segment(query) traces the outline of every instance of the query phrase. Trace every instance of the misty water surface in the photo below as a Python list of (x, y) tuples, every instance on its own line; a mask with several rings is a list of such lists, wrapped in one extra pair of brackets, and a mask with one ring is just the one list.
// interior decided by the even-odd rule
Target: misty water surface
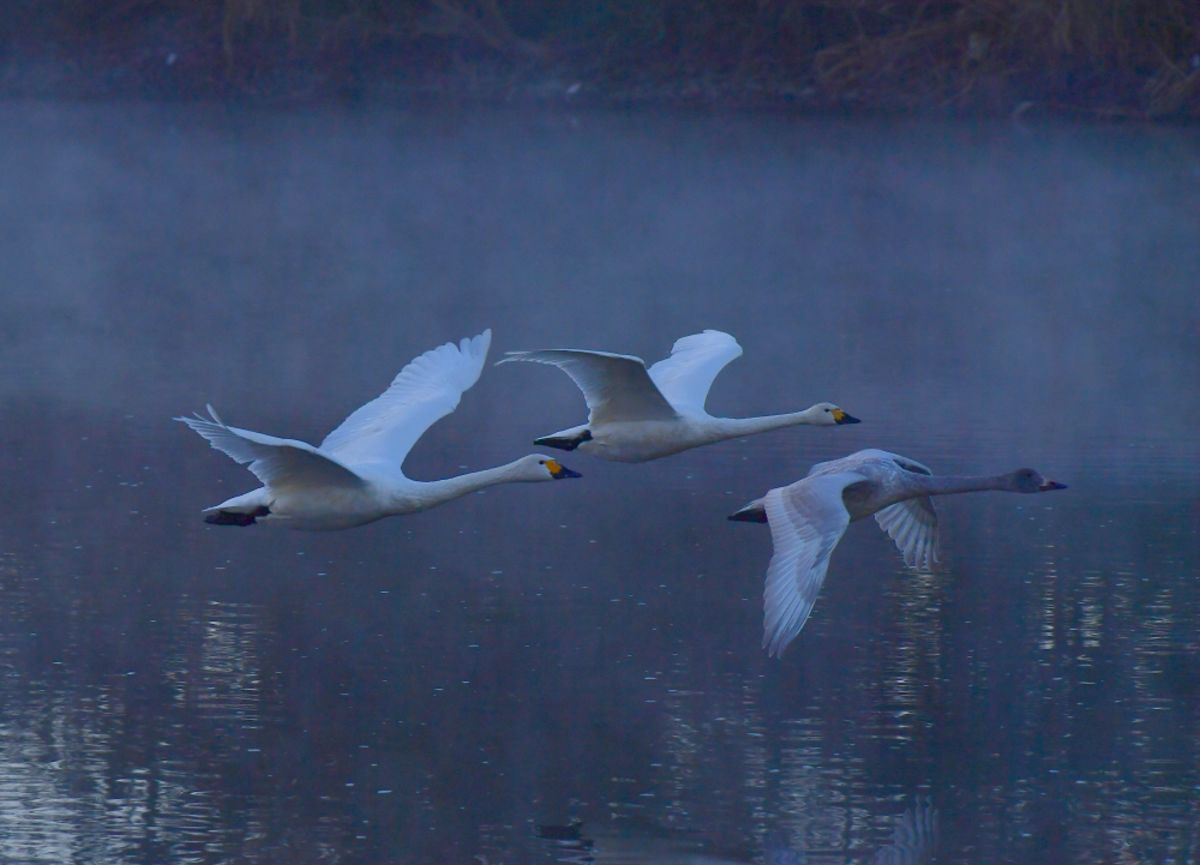
[[(534, 827), (583, 819), (599, 862), (683, 862), (695, 850), (728, 862), (762, 862), (766, 833), (783, 829), (814, 864), (868, 861), (915, 794), (929, 794), (943, 816), (939, 862), (1200, 862), (1200, 697), (1197, 499), (1200, 357), (1200, 136), (1193, 130), (952, 125), (581, 114), (232, 111), (213, 107), (9, 104), (1, 107), (0, 445), (0, 862), (33, 863), (538, 863), (564, 857)], [(710, 326), (734, 333), (747, 351), (718, 378), (708, 405), (715, 413), (750, 416), (835, 400), (865, 422), (841, 429), (794, 428), (635, 466), (564, 457), (581, 481), (495, 488), (425, 513), (332, 535), (205, 527), (198, 510), (255, 485), (252, 477), (170, 418), (212, 403), (235, 425), (316, 441), (423, 349), (493, 327), (493, 360), (506, 350), (574, 345), (662, 357), (677, 337)], [(870, 445), (894, 450), (948, 473), (993, 473), (1029, 464), (1072, 487), (1050, 496), (971, 495), (942, 502), (943, 565), (915, 576), (871, 520), (847, 531), (811, 620), (780, 662), (759, 650), (768, 530), (723, 519), (737, 507), (821, 461)], [(533, 450), (530, 439), (584, 420), (583, 400), (565, 375), (547, 367), (494, 367), (418, 445), (406, 467), (418, 479), (485, 467)]]

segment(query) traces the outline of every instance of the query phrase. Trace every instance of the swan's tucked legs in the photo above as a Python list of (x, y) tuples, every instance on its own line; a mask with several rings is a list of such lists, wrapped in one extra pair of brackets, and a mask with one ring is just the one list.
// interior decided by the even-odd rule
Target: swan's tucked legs
[(748, 504), (726, 518), (731, 521), (742, 521), (760, 523), (764, 524), (768, 522), (765, 505), (762, 499), (758, 499)]
[(205, 522), (214, 525), (227, 525), (246, 526), (255, 524), (258, 517), (266, 517), (271, 513), (267, 506), (260, 506), (249, 512), (242, 512), (230, 510), (220, 510), (205, 515)]
[(534, 440), (534, 444), (550, 447), (567, 451), (573, 451), (583, 443), (591, 440), (592, 436), (590, 430), (585, 430), (578, 435), (573, 437), (557, 436), (548, 436), (539, 438)]

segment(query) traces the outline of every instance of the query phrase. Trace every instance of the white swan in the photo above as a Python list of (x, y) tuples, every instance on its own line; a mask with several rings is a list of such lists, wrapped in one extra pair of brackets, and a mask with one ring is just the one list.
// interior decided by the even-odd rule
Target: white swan
[(414, 444), (433, 423), (456, 409), (462, 393), (478, 380), (491, 341), (490, 329), (477, 336), (429, 350), (405, 366), (382, 395), (357, 409), (316, 448), (299, 440), (285, 439), (227, 426), (209, 406), (210, 417), (177, 418), (239, 464), (246, 464), (264, 486), (204, 510), (206, 523), (246, 526), (260, 521), (299, 529), (332, 530), (362, 525), (388, 516), (424, 510), (482, 488), (500, 483), (545, 481), (581, 476), (552, 459), (534, 453), (502, 466), (428, 483), (407, 478), (400, 467)]
[(924, 568), (937, 561), (937, 516), (930, 496), (989, 490), (1032, 493), (1066, 488), (1064, 484), (1047, 480), (1035, 470), (1024, 468), (1003, 475), (976, 477), (934, 476), (927, 467), (907, 458), (881, 450), (865, 449), (838, 460), (815, 464), (805, 478), (788, 486), (773, 489), (728, 517), (733, 520), (769, 523), (775, 552), (768, 566), (764, 595), (764, 648), (773, 656), (779, 656), (805, 625), (825, 576), (831, 554), (850, 522), (874, 514), (878, 523), (896, 543), (909, 567)]
[(833, 403), (821, 402), (801, 412), (751, 418), (713, 418), (703, 408), (713, 381), (723, 367), (743, 353), (739, 343), (729, 334), (711, 329), (676, 340), (670, 356), (647, 369), (642, 358), (596, 351), (569, 349), (511, 352), (499, 362), (524, 361), (554, 365), (566, 372), (583, 392), (589, 411), (588, 423), (535, 439), (534, 443), (569, 451), (578, 448), (599, 458), (627, 462), (647, 461), (711, 443), (798, 424), (833, 425), (859, 422)]

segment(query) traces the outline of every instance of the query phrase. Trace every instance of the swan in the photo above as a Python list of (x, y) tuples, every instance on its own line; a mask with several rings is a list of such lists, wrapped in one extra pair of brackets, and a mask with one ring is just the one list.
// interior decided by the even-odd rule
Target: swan
[(713, 418), (703, 408), (713, 381), (723, 367), (743, 353), (733, 336), (713, 329), (677, 339), (669, 356), (647, 369), (642, 358), (599, 351), (568, 349), (509, 352), (499, 363), (522, 361), (553, 365), (563, 370), (583, 392), (589, 412), (588, 423), (535, 439), (533, 443), (569, 451), (579, 449), (600, 458), (624, 462), (644, 462), (716, 442), (798, 424), (821, 425), (851, 424), (860, 422), (835, 404), (822, 401), (800, 412), (750, 418)]
[(455, 410), (462, 394), (478, 380), (490, 345), (491, 331), (429, 350), (405, 366), (382, 395), (355, 410), (316, 447), (297, 440), (279, 438), (226, 425), (209, 405), (209, 417), (175, 417), (208, 441), (216, 449), (249, 468), (264, 486), (204, 510), (206, 523), (245, 526), (261, 522), (308, 530), (334, 530), (363, 525), (388, 516), (421, 511), (482, 488), (501, 483), (547, 481), (581, 476), (553, 459), (535, 453), (497, 467), (440, 480), (426, 482), (409, 479), (402, 473), (402, 463), (414, 444), (433, 423)]
[(769, 523), (774, 549), (767, 571), (764, 595), (764, 647), (771, 656), (779, 656), (804, 626), (826, 574), (830, 556), (851, 521), (872, 515), (901, 551), (907, 566), (928, 569), (937, 559), (937, 515), (930, 496), (989, 490), (1028, 493), (1065, 489), (1066, 485), (1045, 479), (1040, 473), (1027, 467), (997, 476), (934, 476), (928, 467), (908, 458), (877, 449), (865, 449), (836, 460), (815, 464), (806, 477), (788, 486), (773, 489), (729, 516), (730, 520)]

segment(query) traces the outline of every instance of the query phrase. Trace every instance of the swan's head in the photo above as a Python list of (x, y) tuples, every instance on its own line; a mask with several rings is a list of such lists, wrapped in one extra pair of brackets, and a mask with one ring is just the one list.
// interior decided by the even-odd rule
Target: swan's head
[(531, 454), (517, 461), (517, 468), (523, 480), (534, 481), (546, 481), (581, 477), (581, 474), (566, 467), (556, 459), (538, 454)]
[(813, 418), (816, 425), (832, 425), (853, 424), (861, 422), (858, 418), (854, 417), (837, 405), (827, 402), (821, 402), (810, 407), (806, 412)]
[(1065, 484), (1060, 483), (1047, 479), (1036, 470), (1029, 468), (1021, 468), (1009, 474), (1009, 480), (1013, 491), (1021, 493), (1035, 493), (1068, 488)]

